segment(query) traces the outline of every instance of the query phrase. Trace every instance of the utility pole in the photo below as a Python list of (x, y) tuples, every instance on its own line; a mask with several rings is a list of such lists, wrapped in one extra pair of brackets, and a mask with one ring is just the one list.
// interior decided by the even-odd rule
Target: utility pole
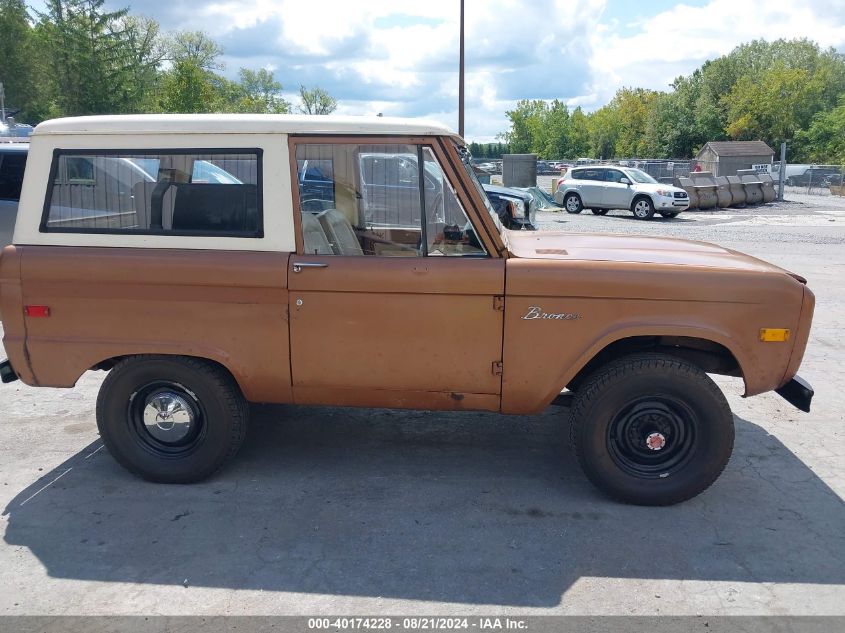
[(460, 23), (459, 50), (459, 89), (458, 122), (458, 131), (460, 136), (464, 137), (464, 0), (460, 0)]
[(786, 142), (781, 143), (780, 164), (778, 183), (778, 194), (777, 199), (783, 202), (785, 180), (786, 176), (785, 172), (786, 170), (786, 154), (787, 146)]
[(5, 110), (5, 96), (4, 85), (2, 81), (0, 81), (0, 123), (5, 123), (6, 119)]

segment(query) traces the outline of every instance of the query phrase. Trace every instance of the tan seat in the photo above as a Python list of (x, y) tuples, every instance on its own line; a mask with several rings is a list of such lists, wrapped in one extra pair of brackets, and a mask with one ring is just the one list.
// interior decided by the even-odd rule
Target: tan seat
[(304, 254), (330, 255), (335, 254), (319, 221), (313, 214), (306, 212), (302, 214), (302, 225), (304, 248)]
[(328, 209), (321, 212), (316, 215), (335, 254), (340, 255), (356, 256), (364, 254), (359, 241), (351, 225), (344, 215), (336, 209)]

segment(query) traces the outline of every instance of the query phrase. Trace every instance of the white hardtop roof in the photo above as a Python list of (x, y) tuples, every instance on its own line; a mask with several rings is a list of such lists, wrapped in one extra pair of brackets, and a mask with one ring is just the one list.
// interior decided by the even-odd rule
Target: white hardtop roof
[(117, 115), (72, 117), (49, 120), (37, 125), (32, 136), (59, 134), (201, 134), (215, 133), (248, 134), (274, 133), (287, 134), (315, 134), (432, 135), (457, 136), (453, 131), (439, 123), (426, 120), (382, 117), (315, 115), (252, 114), (148, 114), (144, 115)]

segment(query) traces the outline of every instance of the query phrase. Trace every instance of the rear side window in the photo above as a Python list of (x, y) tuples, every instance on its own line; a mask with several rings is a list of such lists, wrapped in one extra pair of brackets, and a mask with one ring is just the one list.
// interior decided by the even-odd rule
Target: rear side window
[(580, 180), (604, 180), (604, 170), (600, 169), (582, 169), (578, 170), (574, 170), (572, 173), (572, 178)]
[(26, 153), (21, 152), (0, 154), (0, 199), (8, 200), (19, 201), (27, 156)]
[(48, 193), (41, 228), (43, 232), (113, 233), (195, 235), (246, 237), (262, 237), (261, 174), (261, 149), (238, 150), (192, 150), (108, 151), (104, 152), (59, 150), (54, 154), (51, 176), (52, 185)]

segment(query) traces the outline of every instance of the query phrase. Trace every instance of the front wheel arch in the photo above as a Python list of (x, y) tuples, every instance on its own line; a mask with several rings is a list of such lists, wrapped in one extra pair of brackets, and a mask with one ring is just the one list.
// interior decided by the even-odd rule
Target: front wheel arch
[(631, 336), (611, 341), (592, 355), (566, 383), (565, 387), (571, 391), (577, 391), (584, 379), (603, 366), (620, 358), (631, 354), (652, 352), (665, 354), (686, 360), (699, 367), (705, 372), (745, 378), (745, 374), (739, 361), (734, 353), (724, 345), (708, 338), (691, 336)]

